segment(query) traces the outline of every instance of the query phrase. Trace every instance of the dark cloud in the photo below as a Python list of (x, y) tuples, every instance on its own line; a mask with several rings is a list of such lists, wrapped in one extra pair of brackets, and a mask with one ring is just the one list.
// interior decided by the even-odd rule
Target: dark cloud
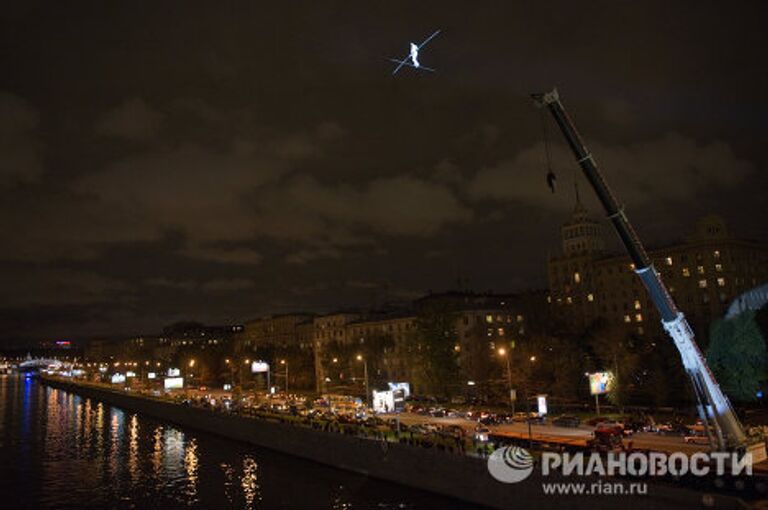
[(105, 113), (95, 126), (98, 134), (136, 141), (146, 140), (158, 135), (164, 115), (154, 110), (140, 98), (134, 98)]
[(35, 131), (38, 125), (38, 113), (23, 99), (13, 94), (0, 90), (0, 155), (0, 190), (5, 186), (36, 180), (43, 171), (40, 142)]
[[(558, 228), (572, 206), (578, 171), (555, 128), (547, 121), (559, 191), (553, 196), (547, 188), (540, 114), (531, 104), (527, 93), (559, 85), (565, 103), (619, 198), (628, 205), (642, 235), (652, 244), (683, 237), (699, 215), (720, 211), (741, 236), (768, 237), (768, 227), (754, 211), (764, 201), (768, 102), (761, 50), (767, 45), (764, 2), (742, 2), (736, 10), (711, 1), (692, 4), (555, 1), (532, 4), (466, 5), (441, 2), (329, 5), (319, 2), (241, 6), (231, 10), (205, 2), (159, 3), (50, 4), (44, 10), (23, 2), (7, 6), (0, 21), (0, 43), (7, 73), (0, 75), (0, 261), (0, 320), (1, 336), (150, 331), (181, 318), (223, 323), (272, 312), (372, 305), (469, 282), (477, 290), (511, 290), (544, 285), (546, 256), (558, 249)], [(408, 44), (438, 28), (444, 30), (422, 55), (438, 73), (403, 72), (392, 78), (388, 57), (405, 54)], [(580, 196), (596, 212), (591, 191), (582, 183)]]
[[(723, 193), (734, 189), (752, 176), (756, 167), (748, 160), (738, 157), (727, 143), (720, 141), (703, 143), (676, 133), (669, 133), (657, 139), (627, 144), (607, 144), (594, 140), (589, 142), (589, 148), (606, 177), (623, 201), (634, 207), (643, 207), (658, 201), (671, 200), (682, 203), (703, 195)], [(470, 196), (476, 199), (515, 200), (533, 206), (565, 209), (571, 207), (569, 202), (551, 196), (548, 187), (542, 186), (546, 156), (543, 142), (523, 150), (513, 159), (500, 162), (494, 167), (482, 169), (474, 175), (468, 187)], [(575, 180), (580, 181), (579, 170), (568, 148), (558, 141), (549, 147), (553, 169), (559, 177), (559, 187), (572, 186)], [(582, 191), (587, 197), (593, 195), (582, 180)]]

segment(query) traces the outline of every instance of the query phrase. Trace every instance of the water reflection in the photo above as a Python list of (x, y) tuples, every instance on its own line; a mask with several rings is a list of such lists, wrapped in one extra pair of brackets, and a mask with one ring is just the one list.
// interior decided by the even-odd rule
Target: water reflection
[(3, 508), (245, 508), (332, 508), (336, 509), (397, 508), (458, 508), (455, 502), (292, 458), (212, 436), (187, 431), (65, 392), (44, 387), (36, 382), (7, 377), (0, 379), (0, 491)]
[(139, 439), (138, 435), (139, 429), (139, 423), (138, 416), (135, 414), (131, 416), (129, 427), (128, 469), (131, 481), (133, 485), (137, 484), (141, 475), (139, 463)]
[(197, 444), (197, 440), (192, 438), (187, 445), (184, 457), (184, 464), (186, 472), (187, 488), (186, 494), (191, 501), (195, 501), (197, 497), (198, 467)]
[(258, 465), (252, 457), (246, 456), (243, 460), (243, 474), (241, 478), (241, 485), (245, 499), (246, 508), (250, 509), (254, 507), (254, 502), (260, 501), (260, 493), (258, 481)]

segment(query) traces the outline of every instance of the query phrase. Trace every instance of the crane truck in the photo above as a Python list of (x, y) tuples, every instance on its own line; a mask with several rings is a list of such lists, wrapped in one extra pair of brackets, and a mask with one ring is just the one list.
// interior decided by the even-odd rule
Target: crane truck
[(595, 192), (608, 218), (629, 255), (636, 273), (642, 282), (661, 317), (662, 325), (673, 341), (681, 357), (684, 368), (690, 378), (697, 401), (697, 411), (709, 439), (709, 443), (714, 450), (744, 453), (750, 452), (754, 463), (766, 459), (765, 443), (749, 444), (747, 437), (728, 399), (719, 386), (695, 340), (693, 332), (684, 315), (677, 307), (625, 213), (599, 170), (594, 158), (583, 142), (561, 101), (557, 89), (544, 93), (532, 94), (532, 98), (538, 106), (549, 111), (560, 129), (585, 177)]

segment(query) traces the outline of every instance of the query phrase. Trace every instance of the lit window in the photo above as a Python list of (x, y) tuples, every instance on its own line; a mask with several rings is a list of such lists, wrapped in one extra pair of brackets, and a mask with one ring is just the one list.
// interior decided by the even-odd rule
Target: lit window
[(639, 313), (635, 315), (635, 318), (636, 322), (642, 322), (643, 320), (642, 314)]
[(666, 265), (668, 266), (672, 266), (673, 264), (672, 257), (666, 257), (665, 260)]
[(594, 295), (591, 293), (590, 292), (587, 296), (587, 300), (590, 302), (593, 302), (594, 300)]
[(567, 299), (566, 300), (567, 304), (572, 304), (573, 301), (571, 297), (569, 296), (565, 298)]
[(722, 264), (718, 263), (716, 264), (715, 265), (715, 270), (718, 272), (722, 272), (723, 268), (722, 269)]
[(634, 303), (634, 309), (636, 310), (640, 310), (641, 308), (641, 304), (639, 300), (635, 300)]
[(490, 328), (488, 328), (487, 331), (487, 336), (492, 338), (494, 330)]
[(493, 316), (489, 314), (490, 315), (486, 315), (486, 322), (488, 323), (492, 323), (493, 321)]
[(721, 277), (719, 278), (717, 278), (717, 283), (719, 287), (724, 287), (725, 285), (725, 278)]
[(516, 319), (518, 323), (523, 322), (524, 318), (523, 315), (518, 315), (517, 314)]
[(634, 271), (636, 267), (634, 263), (630, 263), (629, 265), (629, 269), (632, 271)]
[(644, 335), (644, 328), (642, 326), (638, 326), (637, 329), (637, 333), (640, 335)]
[(454, 347), (454, 349), (456, 352), (460, 352), (461, 348), (459, 344), (456, 344)]
[(552, 300), (551, 296), (548, 295), (547, 298), (547, 302), (551, 304)]
[(505, 332), (504, 328), (498, 328), (498, 335), (500, 336), (504, 336)]
[(624, 322), (628, 323), (631, 322), (631, 319), (629, 315), (624, 315)]
[(683, 277), (690, 277), (690, 272), (688, 267), (682, 269), (682, 273)]
[(719, 250), (715, 250), (713, 253), (713, 255), (715, 259), (719, 259), (720, 258), (720, 254)]
[(707, 280), (705, 279), (701, 279), (703, 280), (699, 280), (698, 284), (699, 288), (707, 288)]
[(575, 283), (580, 283), (581, 279), (580, 274), (579, 272), (575, 272), (573, 276), (573, 279)]
[(697, 265), (697, 270), (698, 274), (702, 275), (705, 274), (704, 266), (700, 265), (698, 267)]

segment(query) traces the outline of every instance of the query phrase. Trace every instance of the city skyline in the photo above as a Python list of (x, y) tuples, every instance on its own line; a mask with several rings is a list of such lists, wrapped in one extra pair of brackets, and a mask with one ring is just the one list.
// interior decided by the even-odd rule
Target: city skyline
[[(237, 14), (190, 6), (182, 19), (164, 8), (48, 6), (45, 17), (30, 6), (10, 6), (2, 21), (9, 72), (0, 79), (3, 164), (0, 185), (0, 223), (5, 233), (0, 300), (0, 340), (155, 331), (178, 320), (197, 318), (206, 323), (233, 323), (266, 313), (337, 308), (413, 298), (426, 292), (450, 289), (460, 278), (477, 291), (511, 292), (547, 286), (546, 259), (559, 248), (559, 229), (572, 209), (575, 166), (551, 123), (548, 130), (557, 194), (548, 190), (540, 115), (526, 94), (559, 86), (587, 140), (649, 247), (674, 243), (691, 230), (697, 218), (712, 212), (722, 214), (736, 237), (766, 240), (768, 232), (755, 210), (768, 186), (763, 151), (766, 77), (754, 62), (766, 36), (758, 27), (762, 6), (756, 2), (725, 14), (713, 4), (698, 6), (694, 24), (687, 8), (665, 5), (578, 7), (562, 2), (556, 8), (509, 6), (499, 9), (409, 6), (406, 18), (398, 7), (328, 11), (309, 4), (302, 19), (274, 6)], [(391, 77), (386, 55), (399, 54), (403, 42), (435, 29), (444, 30), (428, 51), (439, 73)], [(599, 216), (591, 191), (582, 186), (581, 196), (590, 211)]]

